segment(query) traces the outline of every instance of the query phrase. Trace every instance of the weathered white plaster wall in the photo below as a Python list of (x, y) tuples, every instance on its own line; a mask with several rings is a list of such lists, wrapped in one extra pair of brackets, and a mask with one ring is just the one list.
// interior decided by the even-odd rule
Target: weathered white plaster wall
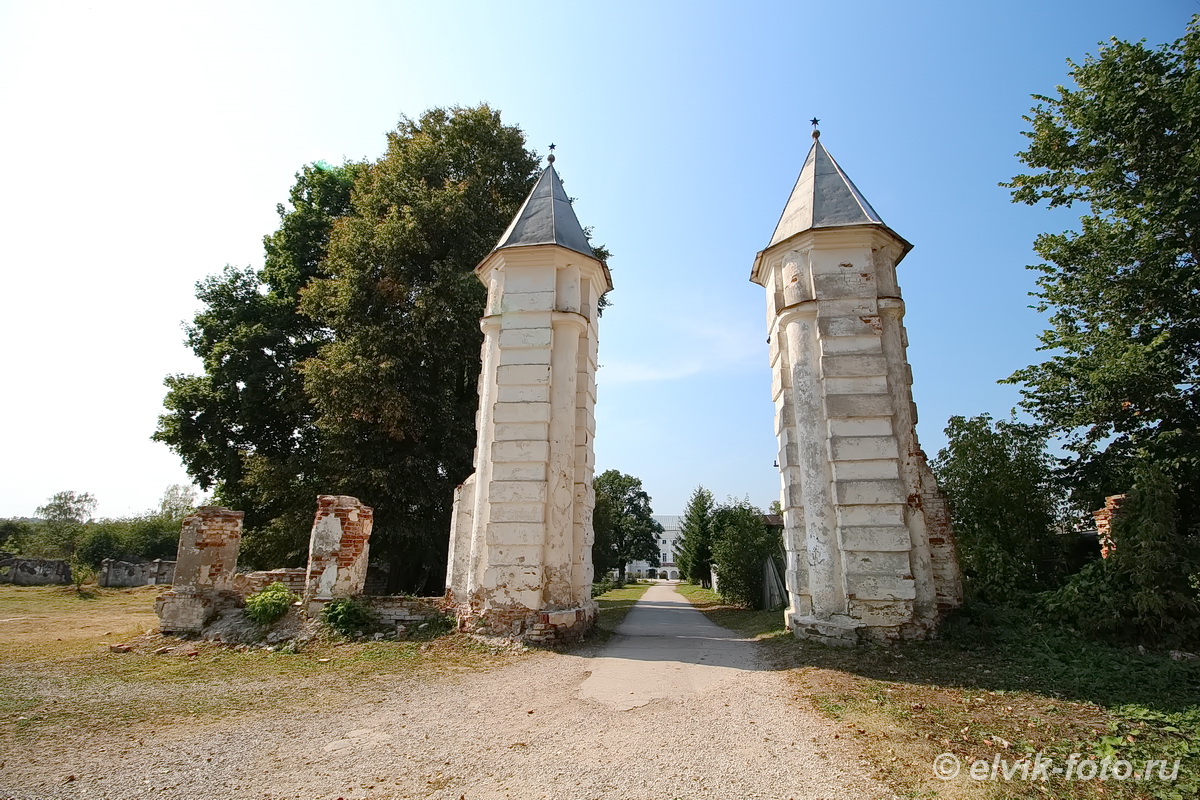
[(369, 558), (369, 541), (373, 526), (373, 510), (352, 496), (320, 495), (311, 532), (304, 599), (310, 614), (315, 615), (324, 603), (336, 598), (350, 597), (362, 594), (365, 583)]
[(785, 528), (787, 620), (797, 635), (839, 643), (926, 635), (943, 609), (959, 604), (962, 595), (944, 501), (931, 526), (924, 505), (941, 500), (915, 436), (916, 417), (895, 266), (904, 253), (904, 242), (880, 224), (811, 229), (781, 241), (760, 254), (752, 278), (767, 290), (767, 312)]
[(544, 245), (497, 249), (476, 271), (489, 290), (487, 313), (481, 323), (484, 333), (474, 474), (456, 492), (447, 585), (459, 609), (460, 622), (499, 633), (527, 634), (554, 639), (559, 631), (589, 626), (597, 608), (590, 596), (593, 492), (597, 298), (611, 286), (600, 262), (561, 246)]

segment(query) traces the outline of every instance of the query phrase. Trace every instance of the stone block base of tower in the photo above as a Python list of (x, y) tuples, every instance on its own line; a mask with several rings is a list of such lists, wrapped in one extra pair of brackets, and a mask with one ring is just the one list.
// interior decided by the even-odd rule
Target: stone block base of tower
[(786, 625), (797, 639), (816, 641), (830, 646), (850, 647), (862, 644), (920, 640), (929, 637), (936, 627), (934, 622), (924, 624), (907, 620), (895, 625), (880, 625), (866, 624), (860, 619), (842, 615), (836, 615), (827, 619), (820, 619), (810, 616), (802, 616), (786, 613)]
[(789, 613), (786, 622), (796, 638), (814, 641), (833, 646), (854, 646), (861, 642), (860, 635), (861, 623), (848, 617), (832, 617), (828, 619), (820, 619), (810, 616), (795, 616)]
[(535, 610), (520, 606), (479, 609), (467, 604), (458, 606), (456, 610), (459, 630), (489, 636), (501, 636), (541, 644), (560, 644), (578, 641), (591, 630), (597, 618), (598, 606), (593, 602), (586, 606), (559, 610)]
[(236, 607), (240, 599), (237, 595), (231, 592), (214, 593), (190, 589), (168, 590), (155, 599), (155, 611), (160, 619), (160, 632), (164, 634), (199, 634), (208, 623), (222, 611)]

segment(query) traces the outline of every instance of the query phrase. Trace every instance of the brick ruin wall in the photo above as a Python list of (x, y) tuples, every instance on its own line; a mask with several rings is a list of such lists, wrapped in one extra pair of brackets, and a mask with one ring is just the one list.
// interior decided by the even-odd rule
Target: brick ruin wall
[(276, 582), (284, 584), (293, 594), (302, 595), (305, 589), (307, 572), (306, 568), (278, 568), (273, 570), (257, 571), (238, 574), (235, 579), (235, 592), (242, 598), (260, 591)]
[[(373, 510), (352, 497), (324, 495), (319, 498), (310, 545), (310, 558), (308, 568), (285, 568), (244, 573), (235, 572), (241, 538), (242, 512), (207, 506), (183, 522), (178, 561), (160, 563), (159, 571), (173, 565), (177, 582), (155, 602), (164, 633), (197, 633), (221, 611), (241, 604), (247, 596), (278, 582), (308, 601), (305, 608), (311, 616), (318, 613), (325, 602), (336, 597), (360, 597), (381, 623), (403, 630), (460, 610), (445, 598), (426, 598), (365, 594), (370, 533), (373, 520)], [(521, 638), (536, 643), (568, 642), (580, 638), (591, 626), (596, 615), (585, 608), (561, 611), (537, 611), (522, 607), (494, 608), (462, 618), (460, 629), (482, 634)], [(127, 565), (131, 568), (151, 568), (147, 565)], [(378, 579), (372, 589), (383, 584)]]
[(1116, 543), (1113, 537), (1112, 526), (1114, 518), (1119, 516), (1121, 508), (1127, 497), (1124, 493), (1106, 497), (1104, 507), (1092, 513), (1097, 532), (1097, 536), (1102, 558), (1107, 558), (1116, 548)]
[(939, 617), (962, 605), (964, 593), (949, 504), (936, 482), (936, 478), (929, 467), (923, 451), (918, 451), (920, 456), (921, 486), (921, 501), (924, 512), (935, 593), (935, 599)]
[(580, 640), (590, 629), (597, 618), (594, 610), (580, 608), (557, 611), (531, 609), (520, 604), (500, 607), (494, 606), (485, 610), (460, 605), (457, 609), (460, 630), (485, 635), (518, 638), (540, 644), (565, 643)]
[(321, 495), (318, 499), (318, 507), (311, 532), (306, 584), (303, 597), (310, 614), (318, 613), (321, 605), (333, 599), (362, 595), (365, 586), (369, 556), (369, 541), (373, 525), (373, 509), (351, 496)]
[(221, 610), (236, 604), (238, 598), (235, 591), (236, 564), (241, 539), (243, 512), (218, 507), (206, 506), (199, 509), (183, 521), (174, 573), (172, 588), (156, 599), (155, 609), (160, 619), (160, 628), (165, 633), (196, 633)]

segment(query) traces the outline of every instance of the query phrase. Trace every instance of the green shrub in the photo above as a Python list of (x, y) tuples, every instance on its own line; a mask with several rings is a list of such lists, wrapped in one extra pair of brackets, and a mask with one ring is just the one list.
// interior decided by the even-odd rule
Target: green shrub
[(261, 591), (247, 597), (245, 604), (246, 617), (261, 625), (268, 625), (283, 617), (296, 599), (295, 595), (281, 582), (274, 582)]
[(969, 418), (951, 416), (944, 431), (948, 441), (931, 465), (951, 508), (953, 526), (968, 599), (996, 603), (1009, 602), (1058, 585), (1065, 567), (1064, 538), (1056, 534), (1062, 526), (1065, 494), (1055, 477), (1055, 460), (1048, 448), (1048, 433), (1042, 428), (1012, 420), (993, 420), (988, 413)]
[(345, 636), (366, 630), (374, 625), (376, 621), (373, 613), (367, 605), (356, 598), (338, 598), (325, 605), (320, 614), (320, 621), (330, 628)]
[(76, 559), (69, 563), (72, 583), (78, 595), (82, 597), (92, 597), (95, 596), (83, 590), (84, 585), (90, 582), (94, 582), (96, 578), (95, 572), (90, 565)]
[[(612, 580), (605, 578), (592, 584), (591, 595), (593, 598), (612, 590), (623, 588), (629, 582), (622, 582), (619, 580)], [(637, 583), (636, 579), (631, 583)]]
[(125, 525), (125, 536), (124, 543), (129, 554), (141, 560), (170, 559), (176, 559), (181, 519), (161, 514), (148, 514), (121, 520)]
[(119, 531), (111, 525), (103, 523), (96, 523), (88, 526), (84, 531), (77, 546), (76, 555), (77, 561), (94, 569), (99, 567), (104, 559), (120, 559), (126, 554), (125, 546)]
[(1134, 472), (1134, 483), (1119, 514), (1113, 520), (1114, 549), (1105, 560), (1090, 563), (1056, 591), (1043, 595), (1044, 607), (1087, 634), (1126, 641), (1138, 641), (1153, 645), (1200, 644), (1200, 599), (1191, 579), (1200, 568), (1195, 537), (1182, 532), (1176, 508), (1177, 489), (1169, 477), (1154, 465), (1139, 465)]
[(781, 554), (782, 543), (778, 530), (768, 528), (764, 522), (762, 512), (745, 500), (730, 499), (713, 513), (713, 562), (718, 581), (719, 592), (727, 602), (759, 610), (763, 603), (764, 568), (766, 561)]

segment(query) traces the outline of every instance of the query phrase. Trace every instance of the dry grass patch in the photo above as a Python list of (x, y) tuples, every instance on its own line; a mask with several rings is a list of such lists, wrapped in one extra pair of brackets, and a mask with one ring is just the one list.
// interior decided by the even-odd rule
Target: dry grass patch
[[(911, 798), (1064, 798), (1084, 800), (1197, 797), (1200, 780), (1200, 665), (1094, 642), (1016, 609), (983, 609), (961, 613), (943, 626), (943, 639), (882, 647), (832, 648), (780, 635), (782, 613), (747, 611), (724, 605), (711, 593), (691, 586), (680, 591), (720, 624), (764, 640), (778, 668), (787, 670), (796, 703), (809, 706), (839, 724), (838, 735), (865, 749), (884, 779)], [(1168, 782), (1070, 780), (1051, 774), (1047, 780), (968, 780), (941, 781), (933, 776), (934, 757), (951, 752), (964, 766), (979, 758), (990, 763), (998, 757), (1011, 764), (1039, 752), (1062, 767), (1073, 753), (1082, 759), (1123, 758), (1140, 767), (1148, 758), (1181, 759), (1178, 779)]]
[(782, 611), (755, 611), (727, 603), (718, 593), (692, 584), (678, 584), (675, 590), (709, 617), (714, 622), (724, 627), (744, 634), (749, 638), (762, 641), (776, 638), (787, 635), (783, 622)]
[[(0, 750), (6, 740), (65, 740), (102, 733), (163, 731), (175, 725), (235, 716), (252, 716), (310, 707), (315, 702), (386, 691), (400, 682), (433, 680), (498, 666), (524, 656), (520, 650), (456, 634), (425, 641), (354, 642), (323, 635), (296, 653), (262, 647), (232, 646), (143, 632), (157, 625), (152, 602), (161, 587), (95, 591), (90, 599), (76, 597), (73, 588), (4, 587), (0, 600), (5, 625), (19, 625), (19, 636), (5, 639), (0, 650)], [(111, 652), (110, 644), (127, 643), (130, 652)]]
[(150, 586), (127, 589), (113, 589), (88, 586), (78, 593), (73, 586), (21, 587), (0, 584), (0, 664), (16, 660), (24, 662), (30, 659), (56, 658), (92, 652), (100, 646), (157, 628), (158, 620), (153, 611), (153, 600), (166, 587)]

